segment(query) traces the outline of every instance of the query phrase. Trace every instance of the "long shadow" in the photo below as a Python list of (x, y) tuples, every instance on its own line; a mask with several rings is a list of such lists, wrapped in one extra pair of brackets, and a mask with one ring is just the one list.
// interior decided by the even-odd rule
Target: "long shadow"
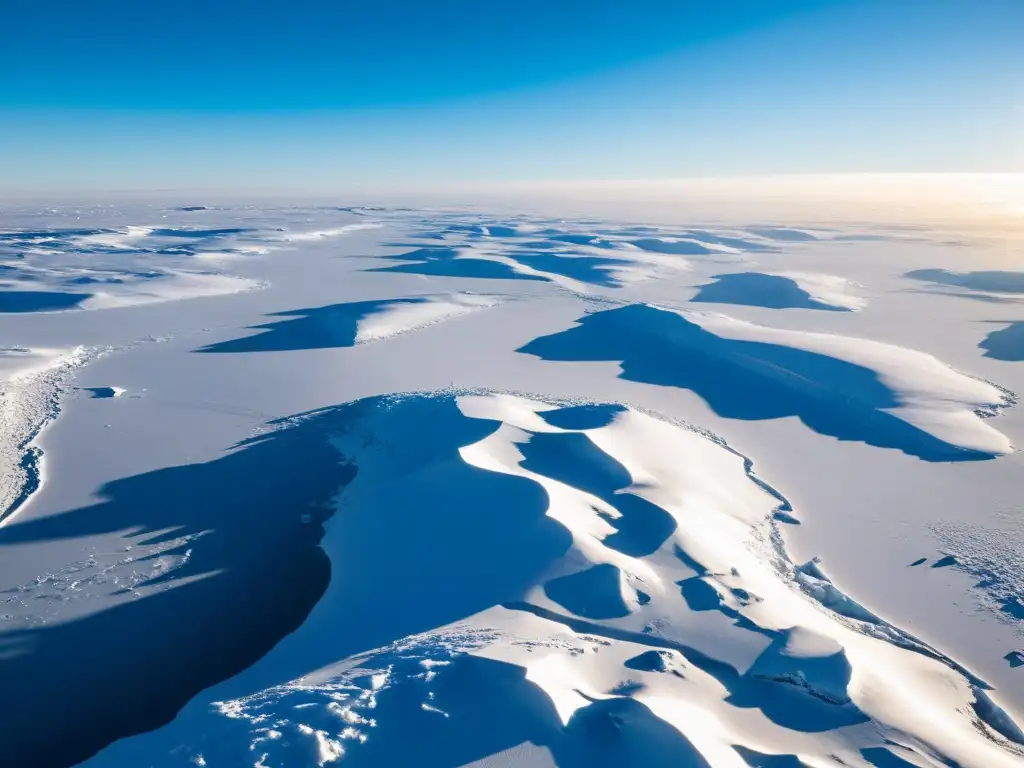
[(514, 227), (503, 225), (494, 225), (488, 224), (487, 226), (488, 236), (496, 238), (514, 238), (520, 236), (520, 232)]
[(627, 617), (630, 612), (621, 595), (621, 572), (615, 565), (602, 563), (577, 572), (550, 580), (544, 584), (544, 590), (547, 597), (573, 614), (582, 618), (597, 620), (607, 620)]
[[(831, 701), (814, 694), (809, 689), (791, 680), (764, 677), (751, 670), (741, 674), (735, 667), (684, 644), (644, 632), (633, 632), (558, 613), (526, 603), (511, 603), (505, 607), (515, 610), (521, 610), (564, 625), (578, 633), (589, 634), (631, 642), (657, 649), (671, 649), (681, 652), (688, 662), (716, 679), (730, 693), (724, 701), (738, 708), (758, 709), (773, 723), (795, 731), (817, 733), (866, 722), (870, 719), (854, 704)], [(782, 633), (746, 625), (750, 629), (777, 640)], [(764, 653), (773, 654), (774, 650), (770, 648)], [(746, 626), (738, 621), (736, 626)]]
[[(393, 266), (369, 269), (373, 272), (397, 272), (453, 277), (547, 281), (548, 277), (518, 272), (507, 264), (486, 259), (480, 259), (469, 256), (458, 258), (458, 250), (446, 248), (421, 248), (415, 251), (391, 258), (411, 262)], [(612, 271), (616, 267), (628, 267), (633, 263), (623, 259), (552, 252), (524, 252), (520, 249), (510, 249), (504, 255), (525, 266), (544, 272), (557, 274), (595, 285), (615, 287), (621, 284)], [(541, 244), (540, 247), (561, 247), (561, 243)]]
[(753, 306), (776, 309), (800, 308), (833, 311), (849, 311), (844, 307), (835, 306), (814, 299), (792, 279), (782, 276), (751, 272), (725, 274), (712, 276), (713, 282), (703, 286), (690, 301), (697, 302)]
[(565, 243), (579, 245), (587, 245), (593, 247), (608, 249), (614, 249), (618, 247), (615, 243), (594, 234), (570, 233), (552, 235), (547, 238), (548, 241), (556, 243)]
[(469, 257), (457, 258), (458, 250), (447, 248), (421, 248), (411, 252), (387, 258), (408, 262), (391, 266), (369, 269), (368, 272), (391, 272), (435, 276), (489, 279), (546, 280), (543, 277), (519, 273), (505, 263)]
[(986, 351), (984, 356), (990, 358), (1006, 361), (1024, 361), (1024, 322), (1014, 322), (1001, 329), (989, 333), (986, 337), (978, 346)]
[(332, 562), (332, 579), (327, 594), (303, 626), (301, 641), (285, 642), (245, 676), (245, 689), (259, 689), (288, 681), (362, 651), (381, 647), (399, 638), (443, 626), (503, 602), (522, 598), (571, 547), (571, 533), (547, 515), (548, 495), (536, 481), (481, 469), (463, 461), (458, 448), (478, 442), (500, 426), (500, 422), (463, 417), (454, 398), (412, 397), (397, 402), (366, 400), (359, 405), (380, 414), (370, 421), (375, 454), (384, 465), (360, 466), (361, 476), (345, 492), (342, 511), (334, 520), (323, 545)]
[(4, 232), (0, 233), (0, 242), (16, 242), (44, 240), (48, 243), (60, 240), (60, 238), (89, 236), (101, 234), (114, 233), (116, 230), (102, 229), (51, 229), (47, 230)]
[(412, 667), (397, 688), (378, 695), (373, 715), (377, 727), (369, 730), (367, 742), (353, 744), (343, 759), (354, 768), (415, 765), (424, 768), (450, 768), (467, 765), (521, 745), (546, 748), (551, 756), (538, 764), (563, 768), (608, 768), (624, 766), (643, 768), (708, 768), (708, 764), (684, 735), (636, 701), (622, 698), (595, 701), (578, 709), (564, 727), (548, 696), (525, 678), (524, 668), (464, 654), (450, 662), (430, 685), (431, 711), (420, 705), (427, 696), (426, 687), (413, 678), (415, 661), (399, 660), (390, 664), (392, 674), (405, 672), (401, 664)]
[[(247, 668), (301, 623), (327, 587), (332, 566), (319, 546), (331, 496), (355, 475), (327, 442), (331, 419), (320, 418), (243, 444), (233, 452), (211, 462), (163, 469), (112, 482), (98, 490), (103, 502), (44, 518), (20, 520), (0, 530), (0, 546), (123, 532), (125, 543), (144, 554), (153, 545), (187, 536), (195, 538), (162, 554), (187, 555), (179, 567), (144, 584), (155, 591), (76, 621), (2, 633), (0, 639), (8, 648), (21, 650), (0, 657), (0, 676), (8, 693), (0, 704), (0, 749), (12, 766), (72, 766), (118, 738), (163, 726), (196, 693)], [(150, 556), (143, 554), (137, 564), (144, 569)], [(48, 736), (40, 739), (43, 722)]]
[[(673, 516), (660, 507), (636, 495), (624, 492), (633, 482), (631, 475), (617, 460), (602, 451), (584, 433), (544, 433), (532, 434), (528, 442), (518, 446), (524, 458), (520, 466), (594, 495), (618, 511), (621, 517), (606, 521), (617, 531), (602, 541), (606, 546), (633, 557), (645, 557), (656, 551), (674, 533), (676, 526)], [(559, 419), (558, 415), (541, 414), (548, 419)], [(561, 409), (553, 414), (575, 409)], [(580, 420), (574, 414), (570, 419)]]
[[(701, 564), (691, 560), (681, 549), (676, 551), (698, 575), (678, 583), (689, 608), (694, 611), (720, 611), (734, 620), (737, 627), (761, 633), (773, 641), (745, 675), (715, 661), (702, 666), (730, 691), (729, 702), (738, 707), (758, 708), (773, 722), (795, 730), (819, 732), (867, 721), (866, 715), (850, 703), (846, 690), (851, 673), (844, 654), (795, 660), (785, 653), (792, 632), (762, 630), (723, 603), (717, 591), (701, 578), (706, 572)], [(677, 527), (673, 517), (661, 507), (622, 491), (633, 483), (627, 468), (599, 449), (587, 435), (579, 433), (531, 433), (528, 440), (518, 444), (522, 467), (597, 496), (618, 509), (623, 516), (608, 523), (619, 530), (604, 540), (606, 545), (640, 558), (657, 551)], [(582, 620), (600, 621), (624, 617), (630, 613), (621, 596), (619, 569), (606, 563), (546, 582), (544, 588), (546, 596)], [(543, 413), (549, 424), (567, 420), (580, 423), (579, 428), (589, 428), (608, 419), (608, 409), (580, 406)], [(805, 680), (804, 685), (793, 685), (785, 680)]]
[[(18, 766), (71, 766), (117, 739), (165, 725), (198, 692), (259, 664), (227, 684), (249, 692), (290, 680), (348, 656), (449, 623), (523, 594), (571, 544), (570, 533), (545, 515), (548, 499), (534, 481), (479, 469), (463, 462), (457, 448), (483, 439), (498, 423), (463, 417), (454, 400), (412, 399), (401, 406), (376, 398), (308, 415), (215, 461), (161, 470), (109, 483), (98, 492), (108, 500), (93, 506), (11, 525), (0, 532), (0, 546), (120, 532), (139, 551), (161, 542), (174, 548), (159, 554), (188, 555), (178, 567), (139, 586), (154, 591), (80, 620), (0, 634), (3, 648), (16, 651), (0, 657), (0, 680), (20, 695), (5, 697), (0, 709), (0, 750)], [(358, 493), (343, 505), (321, 550), (322, 524), (330, 515), (329, 501), (341, 487), (349, 487), (360, 468), (345, 465), (329, 441), (369, 427), (358, 439), (387, 442), (395, 474), (365, 482)], [(279, 642), (302, 623), (302, 642)], [(41, 721), (49, 724), (46, 743), (38, 738)], [(383, 410), (390, 415), (364, 421)]]
[(408, 695), (395, 694), (382, 700), (374, 712), (379, 728), (400, 723), (401, 732), (374, 734), (345, 757), (355, 766), (417, 765), (423, 768), (450, 768), (468, 764), (525, 743), (547, 748), (557, 768), (591, 768), (633, 766), (640, 768), (707, 768), (707, 762), (680, 732), (659, 718), (637, 701), (620, 698), (593, 702), (578, 709), (563, 728), (549, 698), (525, 678), (525, 671), (520, 667), (471, 656), (461, 656), (438, 676), (431, 702), (447, 716), (441, 717), (418, 706), (424, 692), (410, 690)]
[[(15, 765), (45, 768), (74, 765), (117, 739), (166, 724), (198, 691), (218, 683), (218, 698), (234, 698), (279, 685), (359, 653), (455, 622), (499, 603), (561, 623), (578, 632), (628, 640), (653, 649), (676, 649), (728, 689), (730, 705), (760, 709), (772, 722), (801, 731), (822, 731), (867, 720), (854, 706), (816, 696), (813, 690), (776, 679), (793, 671), (777, 659), (783, 635), (749, 626), (777, 640), (746, 674), (706, 654), (663, 638), (586, 621), (605, 618), (605, 604), (571, 618), (516, 601), (541, 581), (572, 544), (571, 533), (547, 515), (548, 498), (540, 484), (526, 478), (479, 469), (463, 460), (459, 450), (492, 434), (500, 422), (463, 416), (454, 397), (370, 398), (304, 415), (212, 462), (165, 469), (113, 482), (100, 489), (101, 503), (44, 518), (18, 521), (0, 531), (0, 546), (118, 533), (138, 550), (192, 536), (171, 551), (189, 556), (174, 570), (142, 586), (156, 591), (77, 621), (0, 634), (0, 647), (18, 652), (0, 655), (0, 677), (12, 692), (0, 705), (0, 752)], [(457, 766), (527, 740), (548, 746), (559, 768), (620, 765), (705, 767), (706, 763), (680, 734), (633, 700), (596, 701), (578, 711), (563, 730), (545, 697), (523, 679), (523, 670), (471, 659), (432, 703), (449, 715), (423, 711), (384, 719), (386, 701), (374, 715), (382, 724), (399, 723), (400, 731), (366, 744), (345, 757), (359, 765)], [(546, 475), (614, 499), (629, 482), (628, 472), (583, 436), (541, 434), (521, 446), (527, 463)], [(584, 406), (545, 412), (546, 421), (588, 428), (614, 418), (617, 407)], [(604, 570), (568, 587), (572, 598), (601, 597), (618, 575)], [(358, 467), (342, 461), (345, 445), (361, 446)], [(666, 534), (655, 525), (656, 537), (638, 537), (646, 551)], [(826, 660), (823, 674), (838, 681), (835, 660)], [(323, 530), (336, 497), (339, 512)], [(39, 740), (39, 723), (46, 723), (47, 739)]]
[(199, 239), (220, 237), (254, 231), (248, 228), (231, 227), (233, 228), (207, 229), (186, 229), (170, 228), (156, 229), (151, 232), (150, 236), (174, 237), (179, 238), (194, 238)]
[(1003, 293), (1024, 294), (1024, 272), (991, 270), (960, 273), (942, 269), (921, 269), (908, 272), (903, 276), (909, 278), (941, 285), (994, 293)]
[(237, 353), (304, 350), (350, 347), (355, 344), (359, 322), (366, 317), (393, 306), (422, 303), (428, 299), (415, 297), (410, 298), (378, 300), (344, 303), (315, 308), (298, 309), (275, 313), (268, 316), (287, 318), (279, 321), (253, 326), (249, 330), (258, 330), (262, 333), (216, 343), (197, 349), (201, 353)]
[(778, 251), (777, 247), (758, 241), (736, 237), (725, 236), (705, 230), (691, 230), (683, 234), (701, 241), (721, 245), (744, 251), (769, 252)]
[(377, 768), (381, 766), (418, 766), (422, 768), (452, 768), (469, 764), (528, 742), (539, 745), (554, 743), (561, 735), (561, 724), (550, 700), (542, 690), (527, 680), (522, 667), (467, 655), (452, 660), (430, 687), (432, 705), (445, 714), (425, 710), (420, 704), (427, 696), (426, 686), (413, 676), (423, 674), (417, 661), (383, 658), (403, 680), (393, 689), (378, 696), (373, 715), (376, 725), (364, 743), (353, 744), (344, 759), (354, 768)]
[(684, 240), (678, 242), (657, 238), (642, 238), (629, 242), (644, 251), (669, 255), (701, 255), (718, 254), (721, 253), (697, 242)]
[(68, 310), (77, 308), (81, 302), (89, 298), (92, 294), (42, 291), (0, 291), (0, 313), (22, 313), (47, 312)]
[(806, 764), (801, 761), (794, 755), (768, 755), (735, 744), (733, 748), (750, 768), (807, 768)]
[(812, 233), (801, 230), (787, 228), (773, 227), (747, 227), (746, 231), (765, 238), (771, 240), (782, 242), (810, 242), (817, 241), (819, 238)]
[(434, 237), (439, 236), (443, 239), (445, 235), (452, 234), (470, 238), (482, 238), (486, 237), (499, 238), (514, 238), (520, 235), (519, 231), (514, 227), (503, 224), (493, 224), (482, 220), (479, 224), (457, 224), (449, 225), (439, 232), (428, 233), (420, 236), (427, 237)]
[(719, 416), (747, 420), (763, 420), (796, 416), (813, 431), (842, 440), (862, 442), (877, 447), (895, 449), (930, 462), (992, 459), (994, 454), (949, 444), (885, 411), (900, 405), (895, 394), (868, 368), (817, 353), (779, 345), (721, 338), (678, 314), (645, 305), (633, 305), (583, 316), (576, 327), (532, 341), (517, 351), (553, 361), (621, 361), (621, 378), (644, 383), (694, 390)]
[(593, 256), (573, 256), (554, 253), (534, 253), (528, 254), (513, 252), (508, 255), (524, 265), (542, 271), (561, 275), (584, 282), (605, 287), (616, 287), (622, 284), (611, 271), (616, 267), (627, 267), (632, 264), (628, 260)]
[(873, 747), (861, 749), (861, 755), (868, 763), (877, 768), (914, 768), (914, 764), (896, 755), (890, 750), (883, 747)]

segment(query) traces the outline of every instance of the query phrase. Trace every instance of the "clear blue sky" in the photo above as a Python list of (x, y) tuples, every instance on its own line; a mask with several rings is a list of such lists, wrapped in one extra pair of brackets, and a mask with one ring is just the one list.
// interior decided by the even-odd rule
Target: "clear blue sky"
[(936, 171), (1024, 171), (1024, 0), (380, 0), (313, 2), (306, 0), (51, 0), (2, 0), (0, 9), (0, 189), (197, 187), (262, 188), (466, 180), (637, 178), (797, 172)]

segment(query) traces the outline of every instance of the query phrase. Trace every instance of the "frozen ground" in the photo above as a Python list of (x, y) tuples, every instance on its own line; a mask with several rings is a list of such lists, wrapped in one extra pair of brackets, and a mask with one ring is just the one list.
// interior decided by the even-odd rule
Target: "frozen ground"
[(683, 215), (570, 217), (512, 211), (186, 202), (4, 207), (0, 212), (0, 672), (5, 682), (0, 749), (13, 766), (446, 766), (977, 767), (1024, 766), (1024, 510), (1022, 315), (1023, 252), (973, 235), (886, 223), (687, 221)]

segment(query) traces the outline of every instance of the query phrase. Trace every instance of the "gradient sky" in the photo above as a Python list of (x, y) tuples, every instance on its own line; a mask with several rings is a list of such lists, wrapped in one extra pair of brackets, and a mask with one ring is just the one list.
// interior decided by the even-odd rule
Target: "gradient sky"
[(1, 0), (0, 7), (0, 190), (164, 188), (263, 190), (441, 183), (470, 180), (612, 179), (777, 173), (1024, 171), (1024, 0), (439, 0), (315, 1), (304, 0), (92, 0)]

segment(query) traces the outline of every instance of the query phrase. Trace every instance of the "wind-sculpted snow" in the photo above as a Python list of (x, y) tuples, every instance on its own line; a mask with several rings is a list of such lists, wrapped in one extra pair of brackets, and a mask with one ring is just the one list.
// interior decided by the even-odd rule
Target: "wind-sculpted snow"
[(846, 279), (834, 276), (808, 273), (775, 273), (739, 272), (711, 276), (714, 281), (702, 287), (690, 301), (699, 302), (757, 306), (776, 309), (799, 308), (838, 311), (850, 311), (862, 308), (864, 300), (849, 293), (850, 285)]
[(379, 225), (371, 223), (355, 223), (323, 230), (310, 231), (252, 227), (150, 226), (127, 225), (121, 228), (18, 230), (0, 231), (0, 313), (27, 313), (120, 307), (196, 297), (223, 295), (261, 287), (261, 282), (209, 269), (228, 260), (261, 255), (309, 241), (316, 241)]
[(59, 398), (64, 381), (74, 369), (86, 361), (90, 353), (84, 349), (39, 349), (11, 348), (0, 350), (0, 523), (14, 514), (38, 488), (42, 481), (40, 464), (42, 452), (34, 443), (36, 436), (59, 413)]
[(65, 255), (92, 256), (115, 256), (138, 255), (205, 258), (261, 255), (275, 248), (283, 248), (285, 243), (318, 240), (380, 225), (371, 222), (347, 224), (323, 229), (310, 230), (299, 227), (237, 226), (210, 227), (196, 224), (193, 218), (174, 226), (149, 226), (129, 225), (115, 228), (23, 230), (0, 231), (0, 259), (22, 259), (30, 263), (33, 259)]
[[(408, 263), (375, 269), (371, 271), (409, 273), (436, 276), (489, 279), (532, 280), (548, 280), (577, 290), (581, 284), (615, 287), (631, 280), (650, 278), (649, 267), (643, 261), (627, 258), (615, 258), (572, 251), (557, 251), (541, 250), (546, 246), (534, 244), (535, 250), (515, 250), (506, 251), (489, 247), (438, 248), (434, 247), (421, 248), (391, 258)], [(686, 263), (678, 262), (675, 268), (684, 269)]]
[(499, 259), (477, 257), (473, 255), (460, 255), (459, 251), (451, 248), (421, 248), (392, 258), (404, 262), (394, 266), (377, 268), (370, 271), (385, 272), (409, 273), (443, 277), (453, 277), (487, 279), (509, 279), (542, 280), (541, 276), (518, 270), (507, 262)]
[(259, 352), (346, 347), (378, 341), (497, 305), (502, 302), (502, 297), (467, 293), (347, 303), (316, 308), (292, 310), (271, 315), (288, 319), (253, 327), (261, 333), (207, 346), (197, 351), (213, 353)]
[(807, 230), (779, 227), (763, 227), (750, 227), (747, 231), (770, 240), (786, 242), (813, 242), (822, 238), (822, 235)]
[(585, 291), (587, 286), (611, 288), (690, 270), (691, 265), (686, 257), (698, 257), (707, 262), (735, 262), (743, 253), (775, 250), (769, 240), (730, 230), (719, 232), (650, 227), (617, 227), (597, 222), (554, 222), (529, 218), (501, 223), (486, 218), (456, 217), (447, 227), (437, 228), (437, 222), (429, 219), (410, 241), (393, 245), (410, 247), (414, 250), (388, 257), (404, 263), (372, 270), (449, 277), (551, 281), (572, 290)]
[[(731, 263), (744, 260), (747, 255), (776, 253), (790, 245), (867, 239), (890, 239), (888, 235), (852, 233), (838, 230), (807, 231), (783, 228), (697, 228), (658, 226), (628, 226), (600, 220), (557, 220), (526, 216), (497, 219), (488, 216), (451, 212), (418, 219), (407, 212), (375, 211), (374, 215), (413, 225), (410, 238), (390, 245), (413, 249), (387, 257), (402, 263), (371, 270), (443, 277), (492, 279), (547, 280), (572, 290), (586, 292), (588, 287), (613, 288), (648, 280), (654, 280), (690, 270), (694, 264)], [(845, 309), (857, 309), (863, 303), (845, 291), (842, 278), (808, 273), (776, 273), (799, 285), (798, 290), (809, 294), (802, 298)], [(749, 284), (740, 286), (747, 295), (752, 289), (763, 294), (763, 289)], [(772, 292), (787, 295), (785, 287), (774, 286)]]
[(0, 313), (25, 313), (99, 309), (140, 305), (180, 299), (229, 294), (258, 288), (261, 284), (255, 280), (204, 270), (170, 268), (166, 266), (147, 267), (134, 262), (117, 266), (90, 259), (87, 266), (68, 264), (45, 266), (28, 263), (0, 266)]
[(973, 293), (1003, 295), (1007, 294), (1024, 296), (1024, 272), (989, 270), (991, 271), (959, 272), (943, 269), (921, 269), (906, 273), (905, 277), (939, 286), (953, 295), (961, 295)]
[(526, 216), (497, 220), (487, 216), (455, 213), (448, 216), (450, 224), (438, 228), (438, 217), (422, 219), (417, 233), (420, 238), (458, 244), (487, 244), (502, 243), (511, 247), (527, 249), (536, 248), (571, 250), (573, 246), (599, 250), (640, 251), (670, 255), (733, 255), (745, 252), (761, 252), (778, 250), (772, 240), (746, 231), (729, 228), (713, 230), (663, 226), (627, 226), (599, 220), (580, 220), (548, 219)]
[[(977, 265), (1002, 263), (968, 232), (748, 217), (670, 223), (518, 213), (185, 199), (161, 206), (156, 198), (123, 204), (4, 207), (0, 249), (0, 464), (0, 551), (5, 579), (0, 586), (0, 763), (35, 768), (388, 766), (790, 768), (875, 767), (1023, 768), (1020, 677), (1024, 656), (1019, 546), (1020, 425), (1009, 388), (1021, 390), (1013, 272), (962, 272), (967, 243), (981, 248)], [(543, 391), (551, 395), (493, 394), (493, 389)], [(96, 349), (111, 353), (81, 370)]]
[(1018, 511), (1002, 513), (991, 527), (968, 523), (939, 522), (933, 525), (933, 530), (942, 542), (942, 554), (933, 560), (924, 559), (920, 565), (928, 564), (929, 569), (953, 568), (970, 575), (974, 581), (974, 594), (979, 604), (998, 619), (1017, 628), (1017, 636), (1024, 642), (1024, 553), (1016, 543), (1024, 532), (1024, 524)]
[(816, 333), (784, 330), (739, 321), (725, 316), (664, 309), (649, 305), (631, 305), (585, 315), (574, 328), (532, 341), (519, 351), (550, 361), (620, 361), (622, 379), (695, 391), (720, 415), (731, 418), (757, 420), (798, 416), (807, 427), (829, 436), (897, 450), (928, 461), (986, 460), (1012, 451), (1010, 441), (978, 413), (989, 415), (1014, 402), (1011, 395), (995, 386), (954, 371), (927, 354), (874, 341)]
[[(257, 449), (285, 455), (324, 434), (350, 474), (332, 479), (342, 485), (321, 544), (331, 562), (329, 586), (301, 626), (233, 681), (196, 697), (166, 728), (112, 745), (87, 766), (283, 766), (488, 765), (743, 768), (752, 765), (956, 765), (967, 768), (1024, 766), (1023, 735), (978, 679), (941, 654), (873, 615), (833, 585), (816, 564), (797, 568), (788, 558), (774, 518), (790, 504), (753, 473), (752, 462), (707, 435), (620, 405), (556, 404), (519, 396), (478, 393), (377, 398), (306, 414), (222, 461), (237, 465), (223, 477), (210, 474), (204, 487), (222, 487)], [(98, 717), (97, 708), (119, 709), (126, 733), (145, 725), (116, 692), (142, 683), (122, 669), (84, 718), (63, 698), (43, 750), (59, 750)], [(221, 529), (197, 540), (192, 559), (163, 578), (181, 580), (214, 567), (237, 568)], [(165, 527), (194, 515), (170, 500), (163, 518), (141, 523), (136, 506), (80, 515), (81, 525)], [(123, 624), (130, 663), (147, 649), (133, 644), (154, 601), (176, 595), (182, 603), (211, 578), (130, 602), (135, 622)], [(275, 483), (303, 478), (324, 492), (329, 475), (293, 464)], [(206, 611), (191, 609), (191, 629), (210, 638)], [(34, 647), (57, 653), (46, 639), (72, 630), (56, 627), (43, 630)], [(222, 628), (235, 627), (239, 617), (230, 609), (216, 618)], [(171, 714), (161, 690), (168, 680), (144, 681)], [(219, 660), (230, 656), (221, 629), (215, 635)], [(36, 536), (57, 525), (43, 521), (22, 534)], [(227, 536), (252, 537), (238, 525), (228, 525)], [(21, 703), (20, 722), (40, 715)], [(181, 487), (184, 477), (166, 477), (166, 488)]]

